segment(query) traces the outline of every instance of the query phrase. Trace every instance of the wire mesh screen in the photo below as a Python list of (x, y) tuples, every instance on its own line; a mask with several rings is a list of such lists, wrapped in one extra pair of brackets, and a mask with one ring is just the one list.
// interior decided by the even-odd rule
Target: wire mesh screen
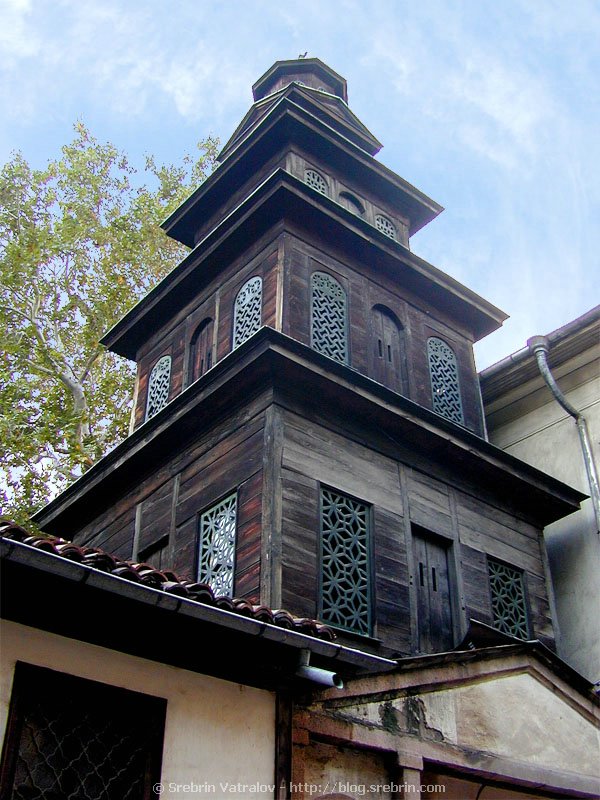
[[(17, 718), (12, 726), (13, 736), (12, 748), (13, 760), (10, 783), (7, 793), (1, 795), (16, 800), (141, 800), (151, 797), (152, 782), (159, 774), (152, 764), (164, 723), (164, 710), (156, 714), (156, 700), (110, 687), (44, 670), (29, 668), (44, 674), (44, 679), (34, 678), (31, 685), (26, 687), (20, 682), (20, 697), (17, 707)], [(133, 695), (134, 701), (124, 699), (123, 695)], [(151, 706), (144, 708), (145, 699)]]

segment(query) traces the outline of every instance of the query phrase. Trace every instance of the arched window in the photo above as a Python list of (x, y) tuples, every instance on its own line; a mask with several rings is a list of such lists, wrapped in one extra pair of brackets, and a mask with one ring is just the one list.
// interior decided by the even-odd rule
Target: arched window
[(347, 192), (343, 191), (339, 193), (339, 203), (350, 211), (358, 216), (364, 216), (365, 210), (361, 202), (353, 195)]
[(251, 336), (261, 328), (262, 304), (262, 278), (255, 276), (244, 284), (236, 296), (234, 307), (233, 338), (233, 348), (238, 347)]
[(339, 283), (329, 274), (322, 272), (314, 272), (311, 277), (311, 345), (315, 350), (343, 363), (348, 363), (347, 330), (347, 300), (345, 291)]
[(432, 394), (432, 406), (434, 411), (455, 422), (463, 425), (463, 413), (456, 356), (451, 347), (444, 341), (436, 337), (430, 337), (427, 344), (429, 369)]
[(210, 318), (206, 318), (197, 327), (191, 339), (189, 359), (188, 383), (192, 383), (200, 377), (212, 367), (213, 363), (213, 320)]
[(329, 194), (327, 181), (325, 179), (321, 174), (314, 170), (310, 169), (305, 169), (305, 183), (317, 191), (325, 195)]
[(374, 379), (396, 392), (407, 394), (408, 384), (408, 377), (404, 329), (392, 311), (384, 306), (376, 304), (371, 311), (371, 374)]
[(381, 215), (376, 215), (375, 220), (375, 224), (377, 229), (385, 235), (390, 238), (396, 241), (398, 239), (397, 232), (395, 225), (392, 223), (390, 219), (385, 216)]
[(146, 412), (145, 419), (148, 420), (162, 409), (168, 402), (170, 390), (171, 362), (171, 356), (166, 355), (160, 358), (153, 367), (150, 373), (148, 382)]

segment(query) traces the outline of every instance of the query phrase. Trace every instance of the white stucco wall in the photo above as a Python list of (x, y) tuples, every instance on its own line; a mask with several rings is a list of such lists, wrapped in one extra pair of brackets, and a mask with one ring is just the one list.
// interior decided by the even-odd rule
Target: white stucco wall
[[(581, 510), (547, 527), (544, 532), (558, 619), (558, 654), (592, 682), (600, 681), (600, 542), (591, 500), (585, 500)], [(506, 396), (504, 405), (488, 415), (489, 438), (493, 443), (510, 453), (587, 494), (589, 486), (575, 422), (556, 402), (540, 379)], [(585, 416), (597, 465), (600, 470), (600, 363), (594, 350), (580, 355), (572, 365), (564, 365), (555, 375), (561, 389), (571, 404)]]
[[(167, 699), (167, 709), (161, 780), (165, 788), (163, 798), (222, 798), (240, 796), (259, 798), (273, 798), (275, 735), (275, 698), (271, 693), (127, 655), (8, 622), (2, 622), (0, 633), (0, 734), (3, 740), (11, 694), (14, 669), (17, 660)], [(187, 788), (193, 784), (210, 786), (194, 791)], [(251, 791), (258, 784), (262, 784), (266, 791)]]

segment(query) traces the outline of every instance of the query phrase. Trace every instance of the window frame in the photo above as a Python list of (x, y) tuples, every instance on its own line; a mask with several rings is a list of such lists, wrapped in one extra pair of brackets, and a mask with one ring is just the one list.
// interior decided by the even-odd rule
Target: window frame
[[(124, 705), (129, 713), (133, 709), (143, 709), (143, 714), (150, 719), (155, 729), (151, 731), (145, 756), (146, 760), (143, 781), (143, 800), (149, 800), (154, 797), (153, 786), (160, 781), (165, 734), (167, 703), (166, 699), (65, 672), (24, 662), (18, 660), (15, 665), (0, 770), (0, 797), (7, 800), (12, 796), (25, 714), (32, 703), (57, 694), (57, 690), (66, 691), (69, 697), (74, 695), (93, 699), (95, 707), (102, 705), (107, 709), (122, 709)], [(129, 714), (123, 714), (124, 718), (129, 719)]]
[[(234, 298), (233, 307), (231, 335), (231, 347), (232, 351), (243, 345), (248, 339), (260, 330), (263, 324), (263, 286), (264, 282), (261, 274), (255, 274), (242, 283)], [(240, 296), (249, 284), (257, 280), (259, 281), (260, 289), (260, 296), (258, 324), (252, 332), (239, 341), (237, 341), (238, 311), (238, 301)]]
[[(506, 635), (511, 636), (522, 641), (529, 641), (534, 634), (534, 628), (528, 590), (527, 571), (504, 560), (486, 553), (486, 561), (488, 584), (488, 589), (490, 601), (491, 625), (494, 629)], [(490, 562), (500, 566), (511, 570), (519, 575), (522, 593), (524, 614), (527, 631), (526, 638), (505, 630), (497, 626), (494, 609), (494, 597), (490, 569)]]
[[(309, 286), (310, 296), (310, 345), (313, 350), (341, 364), (350, 365), (350, 321), (349, 294), (342, 282), (329, 272), (322, 269), (315, 269), (310, 274)], [(344, 295), (344, 316), (343, 325), (344, 347), (344, 360), (339, 359), (319, 349), (315, 345), (315, 302), (313, 284), (314, 275), (324, 275), (336, 283), (340, 288)]]
[[(318, 547), (317, 570), (317, 617), (329, 626), (346, 634), (367, 638), (373, 638), (376, 625), (376, 617), (375, 613), (376, 603), (376, 580), (374, 550), (374, 514), (373, 505), (358, 497), (328, 485), (319, 483), (318, 488), (319, 501), (318, 506)], [(324, 616), (323, 599), (323, 494), (325, 490), (364, 506), (366, 510), (366, 527), (367, 587), (366, 598), (367, 620), (366, 631), (360, 630), (331, 621)]]
[[(432, 411), (447, 420), (454, 423), (465, 427), (465, 413), (463, 401), (463, 396), (461, 383), (459, 361), (455, 349), (446, 340), (436, 333), (427, 337), (426, 344), (426, 353), (432, 406), (431, 404)], [(430, 347), (433, 341), (442, 343), (450, 352), (452, 356), (455, 376), (455, 388), (459, 404), (460, 419), (455, 419), (442, 411), (436, 407), (436, 398), (440, 398), (440, 394), (436, 389), (432, 367), (432, 355)]]
[[(169, 402), (171, 391), (173, 359), (171, 353), (165, 353), (157, 358), (148, 372), (148, 378), (146, 390), (146, 398), (144, 422), (151, 419), (163, 410)], [(150, 414), (151, 391), (153, 387), (152, 382), (155, 371), (161, 362), (165, 362), (168, 360), (169, 365), (167, 391), (166, 399), (154, 412)]]
[[(235, 589), (237, 558), (238, 533), (239, 519), (239, 493), (237, 488), (229, 492), (207, 506), (198, 514), (197, 521), (196, 567), (195, 572), (197, 581), (208, 585), (217, 598), (225, 596), (231, 598), (235, 597)], [(221, 505), (226, 503), (233, 498), (235, 499), (235, 521), (233, 541), (233, 553), (231, 565), (231, 588), (228, 594), (218, 594), (209, 579), (203, 579), (201, 575), (203, 542), (202, 529), (202, 521), (203, 517), (216, 509)]]

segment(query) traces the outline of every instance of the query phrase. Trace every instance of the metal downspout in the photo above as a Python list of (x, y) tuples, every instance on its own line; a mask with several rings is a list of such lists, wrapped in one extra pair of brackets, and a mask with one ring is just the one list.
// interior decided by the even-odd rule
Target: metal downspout
[(590, 493), (596, 521), (596, 531), (600, 534), (600, 485), (585, 419), (568, 401), (558, 386), (550, 370), (548, 363), (547, 356), (549, 349), (549, 343), (547, 338), (543, 336), (534, 336), (527, 341), (527, 345), (531, 353), (535, 355), (538, 367), (541, 374), (556, 400), (567, 413), (575, 420), (579, 435), (582, 453), (586, 469), (590, 489)]

